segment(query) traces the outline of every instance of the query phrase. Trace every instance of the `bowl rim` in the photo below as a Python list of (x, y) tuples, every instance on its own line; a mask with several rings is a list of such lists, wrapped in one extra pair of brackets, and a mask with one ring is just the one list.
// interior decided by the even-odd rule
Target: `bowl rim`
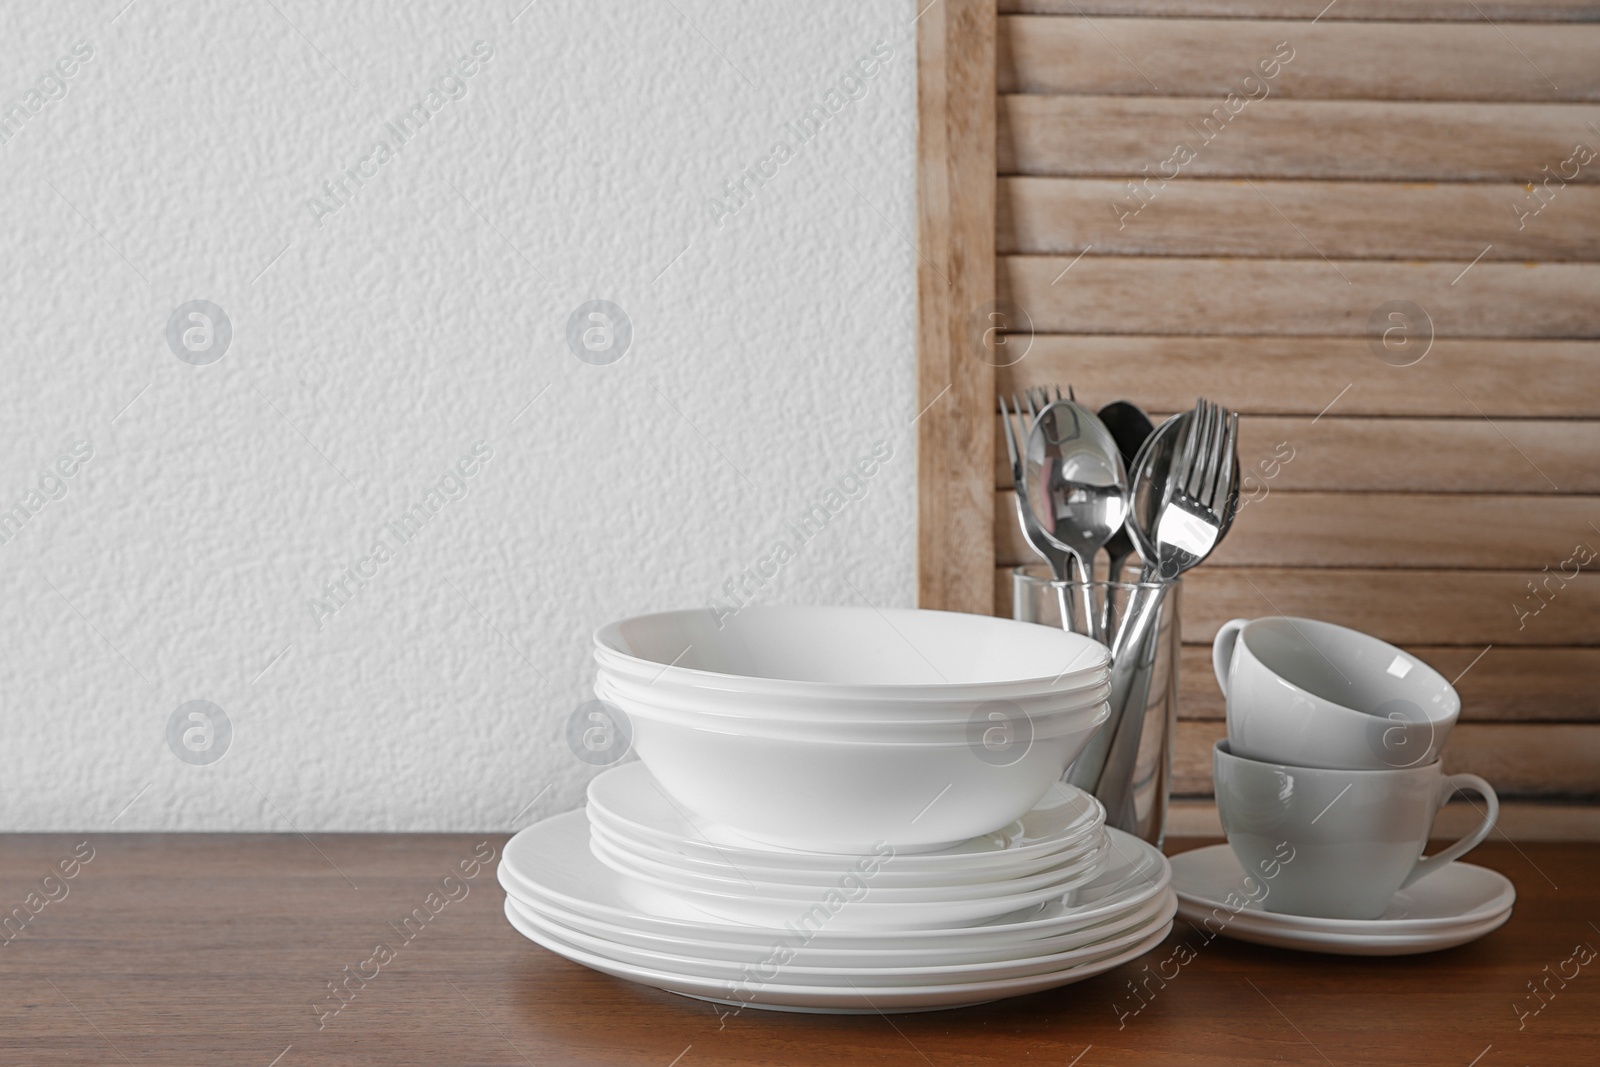
[[(873, 713), (885, 703), (864, 697), (826, 699), (731, 693), (687, 685), (651, 684), (603, 665), (598, 670), (592, 687), (598, 699), (609, 700), (610, 694), (675, 713), (707, 717), (720, 721), (843, 727), (857, 729), (872, 727), (930, 728), (967, 724), (976, 710), (995, 704), (1010, 704), (1031, 720), (1045, 720), (1109, 700), (1111, 689), (1109, 677), (1091, 686), (1006, 699), (922, 701), (902, 701), (892, 705), (907, 708), (904, 714)], [(783, 702), (781, 707), (764, 707), (766, 701)]]
[[(596, 685), (596, 697), (622, 711), (630, 720), (722, 737), (755, 741), (783, 741), (811, 745), (899, 748), (909, 751), (972, 746), (970, 719), (930, 723), (901, 721), (853, 723), (845, 721), (809, 721), (803, 718), (754, 718), (666, 708), (609, 692)], [(1048, 714), (1025, 715), (1032, 728), (1032, 741), (1040, 744), (1098, 728), (1110, 717), (1109, 699), (1103, 698)]]
[[(1069, 646), (1082, 644), (1079, 651), (1065, 669), (1055, 674), (977, 682), (906, 683), (826, 682), (734, 674), (680, 666), (634, 655), (620, 647), (620, 635), (623, 625), (711, 612), (709, 608), (691, 608), (641, 614), (608, 622), (595, 630), (592, 637), (595, 659), (603, 666), (640, 665), (661, 675), (673, 670), (688, 676), (697, 687), (761, 694), (821, 697), (858, 693), (870, 696), (915, 698), (920, 694), (986, 694), (1017, 689), (1027, 693), (1059, 689), (1062, 681), (1109, 669), (1109, 649), (1087, 637), (1049, 626), (1047, 631), (1061, 635)], [(921, 608), (862, 608), (855, 605), (752, 605), (739, 612), (769, 615), (821, 610), (863, 614), (869, 610), (888, 622), (890, 614), (903, 617), (935, 615), (984, 620), (981, 625), (1002, 627), (1039, 625), (1001, 617)], [(1080, 664), (1088, 650), (1099, 652)]]

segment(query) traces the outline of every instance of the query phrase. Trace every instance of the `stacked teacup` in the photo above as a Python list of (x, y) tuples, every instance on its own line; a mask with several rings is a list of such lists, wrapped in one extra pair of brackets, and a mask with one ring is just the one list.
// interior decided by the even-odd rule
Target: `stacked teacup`
[[(1398, 892), (1456, 860), (1486, 838), (1498, 815), (1498, 800), (1490, 784), (1474, 774), (1443, 774), (1440, 756), (1461, 707), (1452, 683), (1411, 654), (1364, 633), (1314, 620), (1279, 616), (1226, 622), (1213, 645), (1213, 668), (1226, 699), (1227, 738), (1217, 743), (1213, 756), (1215, 793), (1224, 831), (1245, 872), (1271, 872), (1271, 890), (1261, 902), (1266, 911), (1319, 918), (1373, 920), (1383, 917)], [(1469, 834), (1432, 856), (1422, 857), (1439, 808), (1457, 791), (1478, 793), (1485, 803), (1483, 818)]]

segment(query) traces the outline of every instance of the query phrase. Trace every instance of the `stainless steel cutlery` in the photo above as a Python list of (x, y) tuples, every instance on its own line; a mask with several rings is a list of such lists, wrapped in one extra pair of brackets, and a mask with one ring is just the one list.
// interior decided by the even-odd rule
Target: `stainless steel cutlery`
[[(1152, 626), (1170, 584), (1206, 559), (1228, 532), (1238, 501), (1237, 414), (1201, 397), (1191, 411), (1177, 414), (1150, 433), (1148, 419), (1133, 405), (1123, 401), (1102, 409), (1117, 429), (1057, 390), (1053, 399), (1040, 389), (1026, 394), (1026, 418), (1014, 397), (1011, 410), (1000, 400), (1019, 513), (1026, 542), (1049, 564), (1057, 582), (1077, 581), (1081, 603), (1071, 603), (1065, 586), (1058, 587), (1063, 624), (1106, 642), (1113, 654), (1111, 717), (1069, 771), (1068, 781), (1094, 793), (1107, 807), (1110, 824), (1128, 828), (1132, 821), (1130, 786), (1142, 731), (1154, 653)], [(1103, 605), (1095, 603), (1094, 555), (1106, 547), (1114, 582), (1132, 547), (1142, 560), (1141, 583), (1155, 586), (1131, 589), (1122, 619), (1113, 618), (1109, 588)], [(1125, 466), (1122, 446), (1142, 437), (1131, 465)]]

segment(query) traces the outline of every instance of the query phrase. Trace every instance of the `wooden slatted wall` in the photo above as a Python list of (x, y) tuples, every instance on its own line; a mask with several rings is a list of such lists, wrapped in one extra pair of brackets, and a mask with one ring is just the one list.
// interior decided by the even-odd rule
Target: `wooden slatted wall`
[[(996, 290), (1030, 315), (1035, 336), (1025, 359), (995, 374), (1003, 393), (1058, 380), (1095, 405), (1124, 397), (1164, 416), (1203, 394), (1242, 412), (1241, 457), (1253, 496), (1221, 551), (1187, 579), (1177, 791), (1199, 799), (1210, 793), (1210, 745), (1224, 730), (1207, 647), (1218, 625), (1231, 617), (1297, 613), (1354, 626), (1408, 647), (1458, 682), (1465, 708), (1446, 765), (1485, 774), (1512, 800), (1505, 825), (1513, 835), (1600, 836), (1600, 557), (1578, 569), (1574, 549), (1600, 545), (1600, 23), (1600, 4), (1502, 0), (1304, 3), (1275, 0), (1012, 0), (1001, 5), (997, 31)], [(1004, 464), (995, 465), (996, 611), (1010, 611), (1005, 566), (1033, 560), (1016, 532)], [(1177, 830), (1212, 826), (1200, 799), (1178, 809)]]

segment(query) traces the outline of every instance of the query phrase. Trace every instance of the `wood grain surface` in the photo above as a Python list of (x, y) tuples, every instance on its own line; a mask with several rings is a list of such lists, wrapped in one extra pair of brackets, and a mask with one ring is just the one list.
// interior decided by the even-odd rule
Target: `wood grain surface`
[[(981, 1007), (914, 1015), (835, 1017), (747, 1011), (721, 1020), (712, 1006), (588, 971), (522, 939), (505, 922), (492, 866), (450, 888), (451, 899), (404, 943), (394, 929), (485, 843), (497, 852), (505, 838), (493, 835), (172, 835), (92, 836), (93, 856), (0, 952), (0, 1062), (33, 1067), (75, 1065), (301, 1067), (312, 1065), (607, 1065), (611, 1067), (707, 1067), (738, 1064), (1016, 1065), (1237, 1067), (1279, 1063), (1388, 1064), (1494, 1067), (1593, 1063), (1600, 1006), (1600, 961), (1564, 981), (1553, 977), (1581, 944), (1600, 948), (1600, 846), (1496, 841), (1474, 851), (1472, 862), (1502, 870), (1520, 894), (1509, 924), (1479, 941), (1438, 954), (1386, 959), (1310, 955), (1203, 937), (1184, 923), (1153, 953), (1107, 974), (1066, 988)], [(51, 834), (0, 837), (0, 900), (10, 910), (86, 838)], [(396, 952), (319, 1030), (315, 1006), (329, 1004), (327, 984), (362, 966), (380, 941)], [(1195, 956), (1161, 985), (1150, 979), (1183, 943)], [(1150, 981), (1142, 1009), (1129, 984)]]
[[(1483, 416), (1433, 419), (1329, 417), (1252, 417), (1240, 419), (1238, 446), (1242, 473), (1292, 451), (1293, 459), (1280, 464), (1267, 486), (1272, 491), (1396, 492), (1494, 494), (1600, 494), (1600, 420), (1526, 420)], [(993, 468), (994, 488), (1010, 488), (1002, 443)], [(1530, 571), (1562, 562), (1558, 559), (1527, 559)], [(1584, 523), (1570, 531), (1575, 538), (1596, 534)], [(993, 431), (996, 441), (1003, 441), (998, 412)], [(1537, 512), (1529, 516), (1530, 523), (1550, 522)], [(1150, 411), (1157, 424), (1165, 417), (1157, 408)]]
[[(1129, 399), (1159, 420), (1204, 396), (1238, 411), (1245, 504), (1224, 546), (1186, 579), (1177, 761), (1180, 790), (1202, 794), (1222, 710), (1204, 644), (1225, 619), (1286, 613), (1336, 621), (1416, 650), (1460, 682), (1466, 711), (1448, 757), (1529, 800), (1518, 819), (1550, 818), (1550, 834), (1600, 836), (1600, 591), (1587, 560), (1600, 535), (1600, 175), (1600, 2), (1577, 0), (1001, 0), (995, 39), (995, 289), (1014, 321), (994, 383), (1001, 394), (1069, 384), (1089, 406)], [(1019, 535), (997, 419), (994, 437), (995, 611), (1010, 610), (1009, 565), (1035, 561)]]
[(994, 448), (987, 424), (994, 397), (994, 363), (983, 342), (994, 295), (995, 94), (993, 81), (995, 18), (994, 4), (980, 0), (945, 0), (918, 18), (918, 360), (918, 411), (906, 417), (918, 440), (918, 604), (927, 608), (987, 613), (993, 608), (985, 569), (992, 553), (993, 522), (992, 496), (987, 486)]
[(1287, 25), (1281, 19), (1099, 18), (1058, 18), (1022, 16), (1000, 18), (998, 80), (1001, 93), (1118, 94), (1221, 97), (1244, 88), (1240, 80), (1283, 41), (1291, 41), (1295, 56), (1274, 78), (1270, 92), (1278, 98), (1361, 98), (1508, 101), (1582, 101), (1600, 98), (1600, 73), (1591, 60), (1600, 35), (1598, 26), (1516, 25), (1501, 28), (1483, 19), (1464, 24), (1356, 22), (1325, 19), (1315, 24)]
[[(1600, 722), (1600, 704), (1595, 699), (1595, 678), (1600, 676), (1600, 647), (1514, 647), (1470, 648), (1413, 644), (1406, 648), (1453, 682), (1462, 700), (1461, 722)], [(1179, 714), (1187, 720), (1221, 720), (1225, 713), (1224, 701), (1213, 674), (1210, 645), (1194, 643), (1182, 647), (1179, 674)], [(1600, 796), (1600, 766), (1592, 773), (1589, 791)]]
[[(1190, 643), (1209, 642), (1227, 620), (1279, 614), (1318, 619), (1362, 631), (1400, 646), (1461, 645), (1475, 653), (1486, 648), (1600, 645), (1600, 579), (1588, 574), (1546, 602), (1537, 614), (1532, 614), (1533, 595), (1526, 591), (1527, 572), (1344, 568), (1223, 567), (1207, 565), (1184, 575), (1183, 638)], [(997, 610), (1011, 613), (1011, 568), (996, 568), (994, 575)], [(1594, 676), (1576, 678), (1594, 694)]]
[[(1600, 124), (1600, 106), (1572, 103), (1504, 103), (1365, 100), (1283, 100), (1267, 97), (1248, 104), (1230, 120), (1221, 99), (1117, 96), (1007, 95), (1000, 97), (997, 153), (999, 173), (1120, 177), (1140, 175), (1147, 165), (1155, 175), (1177, 145), (1188, 144), (1195, 154), (1181, 169), (1185, 177), (1504, 182), (1526, 180), (1547, 163), (1554, 169), (1571, 155), (1575, 142), (1594, 137), (1587, 124)], [(1585, 166), (1574, 173), (1572, 181), (1596, 182), (1596, 168)]]
[[(1600, 724), (1499, 723), (1471, 722), (1457, 724), (1451, 733), (1442, 758), (1446, 773), (1473, 772), (1490, 781), (1500, 795), (1519, 798), (1594, 797), (1600, 794)], [(1212, 746), (1227, 735), (1226, 724), (1220, 721), (1180, 721), (1173, 768), (1173, 792), (1178, 795), (1206, 795), (1212, 790)]]
[[(1508, 839), (1523, 845), (1533, 842), (1594, 842), (1600, 839), (1600, 805), (1544, 800), (1503, 799), (1494, 834), (1495, 840)], [(1223, 831), (1213, 797), (1206, 796), (1175, 797), (1169, 805), (1168, 832), (1173, 837), (1220, 837)], [(1481, 820), (1481, 811), (1463, 801), (1441, 808), (1432, 831), (1441, 840), (1452, 840), (1470, 833)]]
[[(1600, 532), (1587, 525), (1600, 517), (1600, 497), (1461, 494), (1304, 492), (1272, 490), (1270, 482), (1252, 474), (1243, 506), (1227, 540), (1215, 550), (1207, 566), (1272, 566), (1397, 568), (1458, 568), (1462, 570), (1522, 569), (1530, 559), (1551, 561), (1551, 585), (1540, 594), (1552, 598), (1571, 582), (1558, 577), (1559, 564), (1571, 557), (1578, 543), (1590, 542), (1600, 560)], [(997, 524), (997, 562), (1029, 565), (1037, 560), (1016, 522)], [(997, 516), (1008, 517), (1016, 511), (1015, 491), (1007, 489), (997, 493)], [(1589, 581), (1574, 562), (1568, 569), (1582, 581)], [(1540, 515), (1539, 523), (1528, 522), (1530, 513)]]
[(1422, 309), (1427, 318), (1418, 328), (1436, 337), (1502, 337), (1594, 339), (1600, 336), (1600, 263), (1518, 263), (1451, 261), (1324, 260), (1309, 243), (1302, 259), (1097, 256), (1003, 256), (998, 263), (997, 291), (1027, 311), (1037, 332), (1111, 334), (1368, 336), (1375, 309), (1402, 299)]
[(999, 0), (1001, 12), (1086, 16), (1210, 17), (1228, 19), (1256, 18), (1278, 20), (1357, 20), (1386, 21), (1445, 20), (1475, 22), (1486, 20), (1522, 22), (1591, 22), (1600, 20), (1600, 5), (1593, 0), (1340, 0), (1336, 4), (1323, 0)]
[[(1413, 259), (1505, 261), (1579, 261), (1592, 259), (1600, 245), (1600, 187), (1569, 184), (1550, 198), (1548, 226), (1517, 212), (1531, 212), (1528, 187), (1518, 183), (1463, 183), (1341, 182), (1199, 179), (1170, 182), (1156, 190), (1145, 213), (1122, 218), (1121, 211), (1139, 207), (1126, 179), (1011, 177), (998, 179), (996, 251), (1006, 253), (1075, 255), (1092, 249), (1098, 255), (1300, 257), (1318, 251), (1333, 259)], [(1161, 225), (1143, 225), (1159, 216)]]
[[(1092, 404), (1137, 397), (1150, 411), (1167, 412), (1186, 409), (1197, 395), (1208, 395), (1244, 415), (1363, 416), (1445, 416), (1487, 418), (1594, 418), (1600, 415), (1600, 342), (1578, 340), (1480, 339), (1435, 338), (1421, 360), (1408, 366), (1394, 366), (1378, 358), (1366, 337), (1267, 337), (1078, 336), (1040, 334), (1028, 338), (1024, 358), (998, 371), (998, 388), (1008, 395), (1030, 387), (1069, 381)], [(1162, 373), (1152, 376), (1147, 364), (1159, 364)]]

